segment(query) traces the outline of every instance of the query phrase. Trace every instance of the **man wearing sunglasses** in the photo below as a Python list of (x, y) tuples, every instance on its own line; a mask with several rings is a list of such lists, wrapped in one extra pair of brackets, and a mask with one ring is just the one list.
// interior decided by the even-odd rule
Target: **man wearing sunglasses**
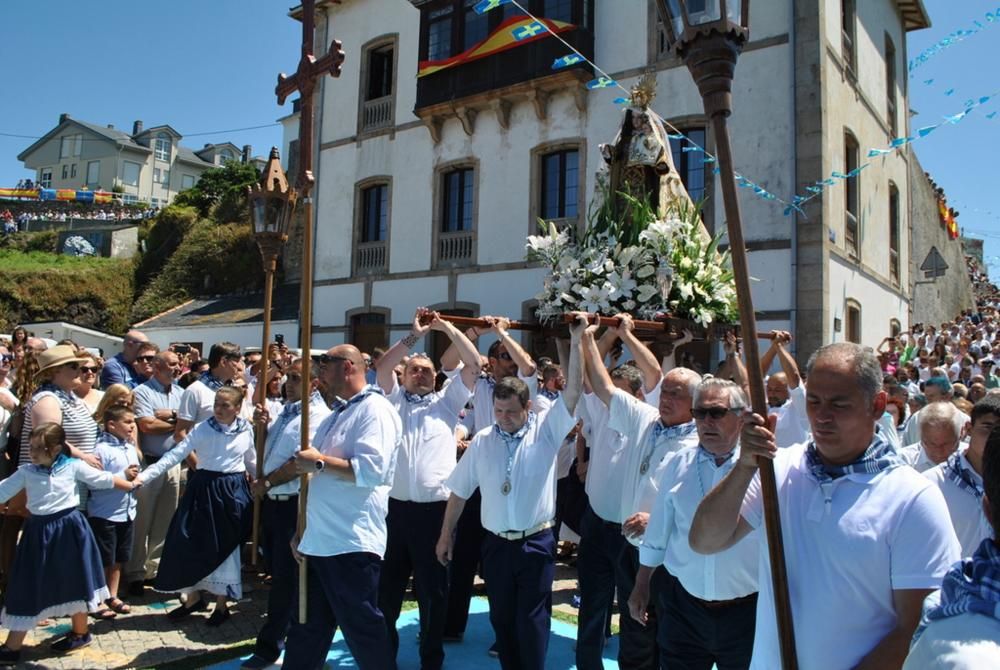
[[(474, 345), (452, 324), (439, 318), (438, 314), (421, 307), (416, 311), (410, 333), (382, 355), (377, 366), (377, 382), (401, 417), (403, 429), (389, 501), (387, 521), (388, 539), (379, 588), (379, 605), (385, 616), (393, 659), (400, 644), (396, 624), (412, 572), (420, 614), (420, 656), (422, 670), (437, 670), (444, 660), (443, 642), (448, 588), (448, 571), (436, 558), (435, 545), (442, 523), (449, 494), (444, 482), (454, 469), (456, 461), (455, 425), (479, 378), (480, 356)], [(460, 376), (435, 393), (435, 365), (426, 354), (412, 354), (406, 361), (400, 387), (394, 369), (422, 338), (433, 331), (445, 334), (458, 350), (463, 365)]]
[[(683, 367), (674, 368), (663, 376), (656, 408), (616, 385), (605, 367), (594, 336), (595, 328), (589, 328), (583, 337), (586, 375), (594, 394), (608, 409), (608, 428), (624, 437), (617, 476), (605, 485), (621, 492), (617, 510), (611, 510), (613, 517), (604, 520), (603, 529), (625, 537), (614, 570), (614, 579), (623, 600), (632, 590), (639, 567), (639, 548), (658, 490), (658, 486), (667, 455), (683, 448), (697, 446), (698, 438), (692, 415), (692, 397), (701, 378), (697, 372)], [(622, 668), (653, 670), (659, 668), (655, 626), (643, 627), (628, 616), (620, 618), (621, 626), (619, 664)], [(623, 327), (631, 328), (629, 319)]]
[(141, 346), (149, 341), (147, 336), (138, 330), (129, 330), (123, 338), (123, 351), (105, 362), (101, 375), (101, 387), (106, 388), (115, 383), (123, 384), (132, 389), (145, 380), (138, 377), (134, 365)]
[(734, 466), (739, 457), (739, 435), (747, 400), (743, 389), (729, 380), (710, 378), (700, 383), (694, 394), (692, 412), (697, 428), (699, 444), (670, 454), (664, 468), (658, 493), (640, 549), (640, 567), (634, 588), (628, 601), (630, 615), (644, 625), (648, 625), (647, 607), (651, 597), (650, 581), (654, 571), (662, 565), (667, 570), (654, 596), (659, 598), (656, 622), (661, 664), (665, 667), (696, 667), (700, 665), (739, 668), (749, 666), (753, 646), (756, 612), (759, 546), (757, 534), (749, 535), (722, 553), (708, 556), (692, 552), (688, 539), (692, 519), (702, 499)]

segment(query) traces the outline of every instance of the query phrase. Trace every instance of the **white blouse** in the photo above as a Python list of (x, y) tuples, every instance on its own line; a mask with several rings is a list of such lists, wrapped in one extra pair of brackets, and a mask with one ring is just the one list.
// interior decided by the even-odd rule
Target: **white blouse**
[(77, 482), (81, 482), (91, 489), (108, 489), (114, 486), (112, 473), (98, 470), (77, 459), (60, 455), (51, 468), (30, 464), (21, 465), (11, 476), (0, 482), (0, 501), (6, 502), (22, 490), (27, 489), (27, 509), (35, 516), (52, 514), (70, 508), (76, 508), (80, 504)]
[[(214, 421), (207, 420), (195, 426), (181, 443), (167, 452), (162, 458), (139, 475), (138, 481), (144, 484), (151, 481), (179, 463), (194, 450), (198, 455), (198, 469), (224, 473), (249, 472), (256, 477), (256, 454), (253, 429), (239, 418), (237, 422), (228, 427), (222, 426), (228, 432), (220, 432), (213, 427)], [(241, 430), (234, 430), (240, 421), (245, 428)]]

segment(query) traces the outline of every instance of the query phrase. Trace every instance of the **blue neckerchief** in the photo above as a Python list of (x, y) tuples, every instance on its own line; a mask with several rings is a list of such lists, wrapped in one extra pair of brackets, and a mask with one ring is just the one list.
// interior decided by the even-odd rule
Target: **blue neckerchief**
[(560, 395), (558, 391), (550, 391), (543, 387), (538, 390), (538, 395), (542, 396), (554, 402), (554, 401), (558, 399)]
[(417, 405), (424, 405), (428, 404), (433, 400), (434, 396), (433, 391), (422, 396), (418, 394), (410, 393), (404, 389), (403, 393), (404, 397), (410, 404)]
[(978, 502), (982, 500), (985, 494), (983, 487), (975, 481), (973, 474), (962, 462), (960, 453), (957, 450), (949, 456), (944, 467), (944, 475), (962, 490), (974, 496)]
[(61, 470), (71, 462), (72, 458), (63, 453), (59, 453), (50, 466), (44, 466), (33, 464), (29, 464), (30, 468), (37, 472), (51, 476), (53, 474)]
[(229, 382), (224, 382), (216, 377), (209, 371), (205, 371), (198, 379), (206, 386), (213, 391), (216, 391), (225, 386), (231, 385)]
[(983, 540), (972, 556), (955, 563), (943, 579), (939, 603), (926, 609), (919, 626), (914, 635), (914, 642), (920, 636), (930, 621), (938, 620), (967, 613), (973, 613), (1000, 620), (1000, 552), (993, 539), (988, 538)]
[(482, 373), (480, 377), (482, 379), (489, 385), (491, 393), (495, 386), (496, 380), (490, 374), (486, 373)]
[(732, 458), (736, 450), (735, 447), (728, 452), (720, 456), (711, 453), (700, 444), (698, 447), (699, 451), (698, 456), (698, 461), (710, 460), (714, 466), (717, 458), (723, 459), (723, 465), (727, 461)]
[(313, 444), (317, 449), (323, 442), (343, 413), (351, 406), (361, 402), (371, 395), (385, 395), (378, 386), (368, 384), (365, 388), (350, 399), (346, 401), (338, 397), (334, 400), (331, 415), (327, 417), (321, 425), (322, 433), (318, 430), (313, 439)]
[(220, 434), (229, 435), (235, 435), (250, 429), (250, 423), (241, 417), (237, 417), (229, 426), (221, 425), (213, 415), (207, 421), (209, 427)]
[(117, 447), (126, 448), (132, 445), (128, 441), (120, 438), (106, 431), (103, 431), (98, 438), (98, 442), (106, 443)]
[(494, 432), (509, 446), (512, 444), (519, 444), (529, 430), (534, 424), (536, 420), (535, 412), (529, 411), (527, 419), (523, 425), (518, 431), (511, 433), (502, 430), (498, 424), (494, 423)]
[(881, 431), (876, 431), (869, 446), (861, 456), (853, 462), (842, 466), (835, 466), (825, 465), (820, 458), (815, 442), (810, 442), (806, 451), (806, 457), (809, 471), (815, 480), (821, 484), (831, 483), (836, 479), (849, 474), (876, 474), (903, 464), (894, 447), (882, 436)]
[(686, 423), (670, 426), (664, 426), (661, 421), (657, 420), (653, 425), (652, 436), (654, 447), (656, 442), (662, 437), (671, 438), (685, 437), (696, 431), (696, 423), (692, 420)]

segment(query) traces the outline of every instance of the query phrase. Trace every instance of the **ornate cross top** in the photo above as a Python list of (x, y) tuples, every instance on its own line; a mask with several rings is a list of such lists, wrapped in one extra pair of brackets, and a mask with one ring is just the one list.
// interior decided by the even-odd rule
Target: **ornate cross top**
[(306, 196), (313, 183), (312, 166), (313, 103), (313, 97), (316, 81), (327, 73), (339, 78), (345, 57), (341, 41), (333, 40), (328, 51), (323, 57), (316, 59), (313, 53), (313, 44), (315, 28), (315, 0), (302, 0), (302, 22), (303, 36), (301, 56), (296, 72), (290, 76), (280, 73), (275, 91), (279, 105), (283, 105), (288, 96), (298, 90), (301, 99), (299, 136), (300, 158), (300, 167), (297, 184), (301, 196)]

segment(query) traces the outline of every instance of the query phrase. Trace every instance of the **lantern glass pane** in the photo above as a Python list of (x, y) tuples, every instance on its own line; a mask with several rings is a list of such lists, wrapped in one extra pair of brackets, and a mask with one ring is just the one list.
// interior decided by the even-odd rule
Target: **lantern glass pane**
[(280, 227), (282, 220), (285, 200), (280, 198), (271, 198), (268, 200), (267, 215), (267, 220), (268, 232), (276, 233), (280, 231)]
[(252, 214), (252, 220), (255, 233), (261, 233), (266, 232), (267, 228), (266, 203), (263, 199), (257, 199), (253, 201)]
[(698, 26), (717, 21), (721, 18), (720, 0), (686, 0), (689, 20), (691, 26)]

